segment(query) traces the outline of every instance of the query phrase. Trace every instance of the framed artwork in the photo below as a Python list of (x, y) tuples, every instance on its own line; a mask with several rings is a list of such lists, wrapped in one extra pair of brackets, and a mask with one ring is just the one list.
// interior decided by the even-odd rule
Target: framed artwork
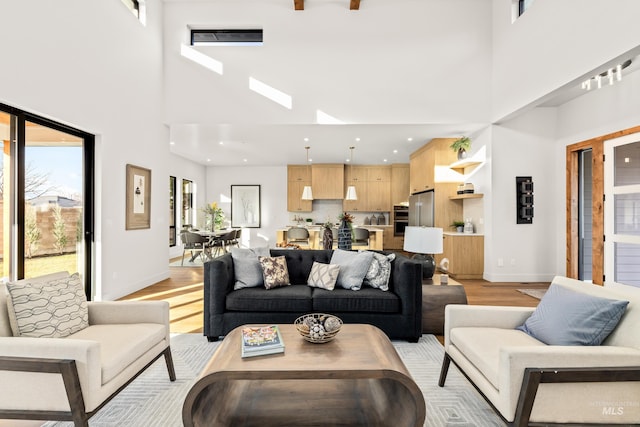
[(134, 165), (128, 164), (126, 166), (126, 222), (125, 226), (126, 230), (145, 229), (150, 228), (150, 209), (151, 205), (150, 201), (151, 193), (151, 170)]
[(231, 227), (260, 228), (261, 224), (261, 212), (260, 185), (231, 185)]

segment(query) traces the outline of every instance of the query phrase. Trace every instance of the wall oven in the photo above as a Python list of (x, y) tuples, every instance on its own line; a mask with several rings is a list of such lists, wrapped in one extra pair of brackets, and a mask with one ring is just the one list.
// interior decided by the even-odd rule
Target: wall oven
[(394, 236), (404, 236), (405, 228), (408, 224), (409, 220), (409, 207), (402, 205), (395, 205), (394, 208), (393, 222), (394, 230)]

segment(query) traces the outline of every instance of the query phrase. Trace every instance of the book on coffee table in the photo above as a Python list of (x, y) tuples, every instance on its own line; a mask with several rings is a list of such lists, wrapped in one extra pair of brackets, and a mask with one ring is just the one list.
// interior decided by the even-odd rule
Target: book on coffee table
[(241, 332), (242, 347), (241, 358), (250, 357), (284, 352), (285, 345), (279, 329), (277, 325), (270, 325), (268, 326), (248, 326), (243, 328)]

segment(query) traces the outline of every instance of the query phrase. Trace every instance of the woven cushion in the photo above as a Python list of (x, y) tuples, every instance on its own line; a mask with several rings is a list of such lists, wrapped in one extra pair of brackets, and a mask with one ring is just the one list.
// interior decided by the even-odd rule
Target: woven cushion
[(52, 337), (59, 338), (66, 337), (83, 329), (88, 326), (88, 306), (83, 286), (78, 273), (76, 273), (68, 277), (40, 283), (34, 283), (28, 282), (7, 284), (7, 306), (11, 325), (14, 336), (37, 337)]
[(258, 259), (263, 271), (263, 280), (266, 289), (272, 289), (277, 287), (288, 286), (290, 285), (286, 260), (284, 256), (271, 257), (259, 256)]
[(334, 289), (340, 269), (340, 265), (326, 264), (314, 262), (307, 281), (308, 286), (330, 290)]
[(258, 256), (269, 256), (269, 250), (265, 247), (260, 247), (256, 248), (231, 248), (231, 255), (233, 260), (235, 279), (234, 290), (242, 289), (248, 287), (255, 287), (264, 285), (262, 269), (258, 260)]
[(381, 254), (376, 252), (372, 252), (373, 258), (363, 281), (363, 284), (386, 291), (389, 289), (388, 285), (391, 274), (391, 263), (396, 257), (395, 252), (388, 255)]

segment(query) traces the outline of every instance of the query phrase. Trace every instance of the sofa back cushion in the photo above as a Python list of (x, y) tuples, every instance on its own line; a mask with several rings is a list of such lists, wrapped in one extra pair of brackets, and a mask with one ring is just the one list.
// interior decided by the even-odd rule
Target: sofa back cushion
[(603, 286), (595, 285), (561, 276), (556, 276), (552, 282), (570, 289), (596, 296), (604, 298), (629, 301), (625, 311), (617, 326), (605, 340), (601, 345), (607, 345), (640, 348), (640, 334), (637, 333), (637, 327), (640, 323), (640, 289), (631, 286), (621, 285), (615, 286), (611, 285)]
[(290, 283), (294, 285), (306, 285), (314, 261), (320, 263), (327, 264), (331, 261), (332, 250), (304, 250), (282, 249), (270, 249), (271, 256), (285, 256), (289, 277)]

